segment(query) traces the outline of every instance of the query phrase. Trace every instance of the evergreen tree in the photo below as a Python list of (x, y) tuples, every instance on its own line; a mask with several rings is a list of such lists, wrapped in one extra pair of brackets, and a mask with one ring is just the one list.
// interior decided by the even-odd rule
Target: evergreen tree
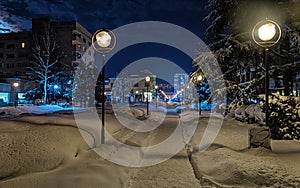
[[(273, 18), (279, 21), (283, 31), (283, 36), (278, 45), (270, 50), (270, 62), (273, 66), (270, 66), (270, 77), (275, 79), (283, 77), (284, 86), (286, 95), (290, 94), (291, 90), (291, 81), (299, 70), (299, 63), (297, 63), (300, 58), (295, 54), (299, 53), (299, 24), (296, 24), (300, 16), (296, 17), (293, 8), (297, 2), (291, 1), (271, 1), (267, 0), (263, 1), (219, 0), (209, 0), (207, 7), (212, 10), (209, 15), (203, 21), (208, 21), (212, 24), (207, 28), (206, 37), (209, 43), (211, 49), (215, 55), (223, 72), (227, 88), (221, 88), (226, 90), (229, 98), (242, 97), (248, 98), (262, 92), (264, 76), (263, 55), (262, 49), (253, 43), (251, 33), (253, 26), (259, 21), (267, 17), (271, 19), (271, 16), (277, 15)], [(246, 74), (252, 71), (251, 79), (246, 77), (248, 82), (243, 85), (239, 84), (247, 80), (239, 79), (238, 75)], [(293, 59), (289, 58), (293, 55)]]

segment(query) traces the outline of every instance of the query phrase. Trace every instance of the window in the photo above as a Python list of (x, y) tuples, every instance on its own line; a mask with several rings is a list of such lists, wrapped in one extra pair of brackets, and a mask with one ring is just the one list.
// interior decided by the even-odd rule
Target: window
[(0, 53), (0, 58), (4, 58), (4, 54), (2, 53)]
[(14, 68), (14, 64), (6, 64), (6, 68)]
[(10, 59), (15, 57), (14, 54), (6, 54), (6, 59)]
[(15, 45), (13, 44), (8, 44), (7, 47), (7, 49), (11, 50), (15, 49)]
[(0, 63), (0, 68), (3, 68), (4, 67), (4, 63)]
[(86, 48), (83, 46), (82, 48), (84, 53), (86, 50)]
[(25, 42), (22, 42), (21, 44), (21, 48), (25, 48)]
[(89, 46), (91, 46), (91, 42), (89, 42)]
[(20, 53), (18, 56), (18, 58), (23, 58), (28, 56), (24, 53)]
[(86, 39), (84, 38), (83, 37), (83, 42), (86, 43)]
[(0, 48), (4, 48), (4, 43), (0, 43)]

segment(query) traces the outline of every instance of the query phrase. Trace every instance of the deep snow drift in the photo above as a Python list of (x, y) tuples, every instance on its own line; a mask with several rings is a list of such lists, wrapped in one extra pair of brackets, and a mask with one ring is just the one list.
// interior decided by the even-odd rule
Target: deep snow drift
[[(89, 187), (201, 187), (205, 186), (212, 187), (300, 187), (300, 152), (291, 153), (287, 148), (282, 154), (262, 148), (254, 148), (248, 149), (248, 131), (252, 124), (247, 124), (231, 119), (225, 120), (217, 137), (212, 145), (205, 152), (198, 152), (199, 144), (209, 120), (209, 114), (203, 114), (199, 122), (195, 133), (189, 143), (194, 148), (190, 164), (185, 148), (172, 158), (164, 162), (150, 167), (134, 168), (121, 166), (108, 161), (97, 155), (88, 145), (93, 145), (95, 141), (93, 136), (87, 131), (78, 129), (72, 114), (50, 114), (64, 109), (58, 108), (54, 110), (47, 110), (44, 106), (46, 115), (33, 116), (31, 111), (24, 110), (21, 114), (31, 112), (30, 116), (24, 116), (0, 121), (0, 178), (0, 187), (42, 187), (46, 188), (61, 187), (78, 187), (82, 188)], [(146, 133), (137, 134), (122, 125), (113, 114), (106, 114), (107, 131), (118, 140), (126, 144), (138, 147), (141, 146), (154, 145), (160, 142), (171, 134), (178, 121), (178, 117), (165, 115), (168, 120), (150, 134)], [(195, 120), (196, 112), (186, 112), (182, 112), (183, 131), (188, 131)], [(81, 109), (78, 113), (83, 113), (87, 110)], [(87, 144), (81, 134), (85, 134)], [(40, 113), (38, 109), (43, 107), (33, 107)], [(85, 119), (88, 125), (90, 123), (89, 119)], [(157, 116), (158, 120), (165, 116)], [(129, 124), (135, 121), (128, 120)], [(297, 143), (292, 147), (297, 147)]]

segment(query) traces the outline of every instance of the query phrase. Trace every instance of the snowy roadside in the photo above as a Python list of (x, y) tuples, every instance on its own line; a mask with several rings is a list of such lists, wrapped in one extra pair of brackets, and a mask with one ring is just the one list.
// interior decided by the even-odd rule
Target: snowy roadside
[(60, 106), (56, 105), (45, 105), (41, 106), (21, 106), (13, 107), (7, 106), (9, 107), (1, 107), (0, 110), (0, 117), (1, 119), (10, 118), (14, 118), (25, 114), (38, 115), (56, 113), (60, 113), (81, 112), (86, 110), (85, 108), (73, 107), (64, 108)]
[[(201, 185), (202, 186), (233, 187), (300, 187), (300, 152), (295, 152), (295, 150), (288, 150), (296, 147), (300, 148), (300, 143), (291, 143), (287, 142), (283, 149), (285, 153), (277, 153), (278, 149), (274, 151), (269, 150), (261, 147), (248, 149), (248, 143), (249, 135), (248, 131), (251, 125), (231, 119), (226, 119), (217, 137), (209, 148), (203, 152), (197, 152), (197, 146), (192, 156), (192, 162)], [(194, 147), (199, 142), (202, 135), (196, 134), (197, 136), (193, 138), (192, 143)], [(204, 124), (204, 128), (206, 121), (204, 118), (200, 123)], [(281, 143), (284, 141), (272, 141)], [(201, 129), (196, 132), (202, 132)]]

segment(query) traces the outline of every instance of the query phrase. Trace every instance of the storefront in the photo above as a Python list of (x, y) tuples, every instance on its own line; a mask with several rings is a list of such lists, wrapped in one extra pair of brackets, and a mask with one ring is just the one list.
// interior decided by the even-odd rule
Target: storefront
[(10, 101), (10, 95), (11, 85), (7, 83), (0, 83), (0, 106), (4, 106), (8, 105), (8, 104)]

